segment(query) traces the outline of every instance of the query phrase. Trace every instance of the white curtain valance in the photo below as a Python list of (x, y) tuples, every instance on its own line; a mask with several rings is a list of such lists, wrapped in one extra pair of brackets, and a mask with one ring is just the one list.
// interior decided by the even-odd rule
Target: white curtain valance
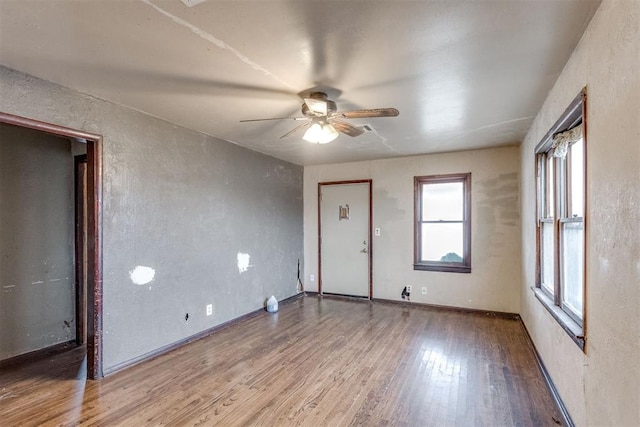
[(575, 142), (583, 138), (583, 125), (579, 124), (573, 128), (563, 132), (558, 133), (553, 136), (553, 140), (552, 147), (554, 157), (565, 158), (570, 144)]

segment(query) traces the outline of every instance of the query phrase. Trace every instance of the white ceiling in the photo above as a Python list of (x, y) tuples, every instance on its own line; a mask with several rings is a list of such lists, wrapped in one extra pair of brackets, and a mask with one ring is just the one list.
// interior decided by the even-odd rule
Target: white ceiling
[[(88, 1), (66, 0), (0, 0), (0, 64), (14, 68), (291, 162), (304, 165), (372, 159), (516, 144), (521, 141), (598, 5), (600, 0), (404, 1), (280, 1), (208, 0), (189, 8), (179, 0), (116, 0)], [(300, 116), (300, 95), (312, 88), (324, 89), (342, 110), (384, 107), (399, 108), (400, 117), (352, 120), (353, 124), (369, 124), (375, 130), (354, 138), (343, 135), (330, 144), (318, 146), (303, 141), (300, 134), (280, 141), (280, 136), (299, 124), (293, 121), (239, 123), (241, 119)]]

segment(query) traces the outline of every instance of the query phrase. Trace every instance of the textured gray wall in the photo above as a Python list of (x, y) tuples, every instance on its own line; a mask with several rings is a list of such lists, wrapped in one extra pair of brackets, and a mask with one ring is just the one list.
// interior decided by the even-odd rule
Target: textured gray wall
[(0, 360), (74, 339), (75, 335), (74, 294), (74, 232), (73, 163), (70, 140), (0, 123)]
[[(266, 298), (273, 293), (279, 300), (296, 294), (297, 261), (303, 259), (302, 168), (213, 138), (0, 66), (0, 111), (14, 114), (103, 135), (104, 170), (103, 219), (104, 337), (103, 362), (106, 371), (169, 344), (262, 307)], [(154, 270), (153, 280), (145, 285), (135, 273), (138, 266)], [(246, 270), (238, 267), (238, 254), (249, 254), (249, 266)], [(206, 304), (213, 304), (213, 316), (206, 316)]]

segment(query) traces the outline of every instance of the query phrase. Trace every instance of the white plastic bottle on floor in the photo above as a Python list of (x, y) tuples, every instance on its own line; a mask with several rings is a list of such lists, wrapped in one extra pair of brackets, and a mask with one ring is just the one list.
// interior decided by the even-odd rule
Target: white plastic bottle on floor
[(276, 313), (278, 310), (278, 302), (276, 298), (272, 295), (267, 301), (267, 311), (271, 313)]

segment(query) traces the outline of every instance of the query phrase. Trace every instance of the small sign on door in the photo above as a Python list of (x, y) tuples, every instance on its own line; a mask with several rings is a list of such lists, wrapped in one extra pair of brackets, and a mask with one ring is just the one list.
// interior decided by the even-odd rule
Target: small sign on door
[(349, 220), (349, 206), (348, 204), (343, 207), (341, 204), (339, 207), (339, 220)]

